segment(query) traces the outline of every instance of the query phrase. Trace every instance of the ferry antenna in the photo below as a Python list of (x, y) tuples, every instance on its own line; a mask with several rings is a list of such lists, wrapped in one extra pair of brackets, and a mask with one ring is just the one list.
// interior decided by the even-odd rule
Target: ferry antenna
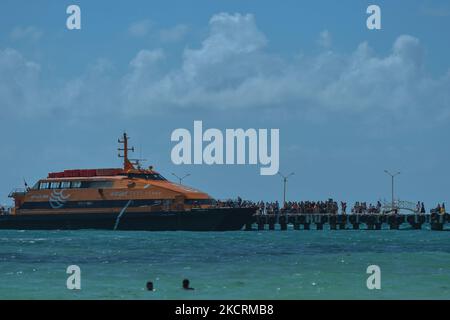
[[(123, 161), (124, 171), (128, 171), (134, 169), (134, 167), (132, 163), (129, 159), (128, 157), (128, 153), (129, 151), (133, 152), (135, 151), (134, 147), (129, 148), (128, 145), (128, 140), (130, 139), (126, 133), (125, 131), (121, 140), (119, 137), (118, 142), (119, 144), (123, 144), (123, 148), (118, 148), (119, 153), (117, 157), (125, 159)], [(119, 152), (123, 151), (123, 155)]]

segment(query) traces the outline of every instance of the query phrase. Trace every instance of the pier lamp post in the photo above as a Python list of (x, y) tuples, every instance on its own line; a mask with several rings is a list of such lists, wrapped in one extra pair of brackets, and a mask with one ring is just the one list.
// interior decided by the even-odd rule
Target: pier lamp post
[(171, 174), (176, 177), (179, 181), (180, 186), (182, 184), (182, 180), (191, 175), (189, 173), (184, 175), (185, 176), (180, 177), (174, 173)]
[(391, 186), (392, 198), (391, 207), (392, 205), (392, 210), (394, 210), (394, 180), (395, 176), (399, 175), (400, 173), (401, 172), (397, 172), (393, 174), (387, 170), (385, 170), (383, 171), (391, 177)]
[(284, 185), (283, 194), (283, 208), (285, 207), (286, 203), (286, 190), (287, 182), (288, 178), (294, 175), (294, 172), (293, 172), (286, 176), (284, 175), (280, 172), (277, 173), (283, 178)]

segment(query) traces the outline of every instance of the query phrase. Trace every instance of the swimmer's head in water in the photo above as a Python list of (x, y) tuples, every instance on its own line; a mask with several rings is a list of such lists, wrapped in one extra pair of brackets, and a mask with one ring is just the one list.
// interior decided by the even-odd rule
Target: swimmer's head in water
[(183, 289), (188, 290), (192, 290), (194, 289), (190, 287), (190, 281), (188, 279), (184, 279), (182, 283), (182, 285)]
[(153, 291), (154, 289), (153, 282), (149, 281), (148, 283), (147, 281), (146, 287), (148, 291)]

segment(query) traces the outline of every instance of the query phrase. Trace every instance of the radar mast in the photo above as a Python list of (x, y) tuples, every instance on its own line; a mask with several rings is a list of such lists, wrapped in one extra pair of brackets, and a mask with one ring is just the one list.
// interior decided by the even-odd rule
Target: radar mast
[[(119, 158), (123, 158), (123, 167), (125, 172), (135, 169), (131, 161), (129, 160), (128, 155), (128, 151), (130, 151), (134, 152), (134, 147), (128, 148), (128, 141), (130, 138), (128, 137), (126, 132), (124, 132), (122, 139), (118, 139), (118, 143), (123, 145), (123, 148), (118, 148), (119, 154), (118, 153)], [(122, 156), (121, 151), (123, 151), (123, 155)]]

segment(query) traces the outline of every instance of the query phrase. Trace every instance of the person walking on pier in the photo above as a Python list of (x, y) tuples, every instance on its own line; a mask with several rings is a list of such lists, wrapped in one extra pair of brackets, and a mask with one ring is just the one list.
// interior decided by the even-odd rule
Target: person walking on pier
[(347, 204), (346, 202), (341, 201), (341, 212), (344, 216), (346, 214)]
[(425, 214), (426, 212), (425, 207), (423, 201), (421, 204), (421, 208), (420, 213)]
[(378, 199), (377, 204), (376, 208), (377, 212), (377, 213), (381, 213), (381, 211), (382, 205), (380, 201)]

